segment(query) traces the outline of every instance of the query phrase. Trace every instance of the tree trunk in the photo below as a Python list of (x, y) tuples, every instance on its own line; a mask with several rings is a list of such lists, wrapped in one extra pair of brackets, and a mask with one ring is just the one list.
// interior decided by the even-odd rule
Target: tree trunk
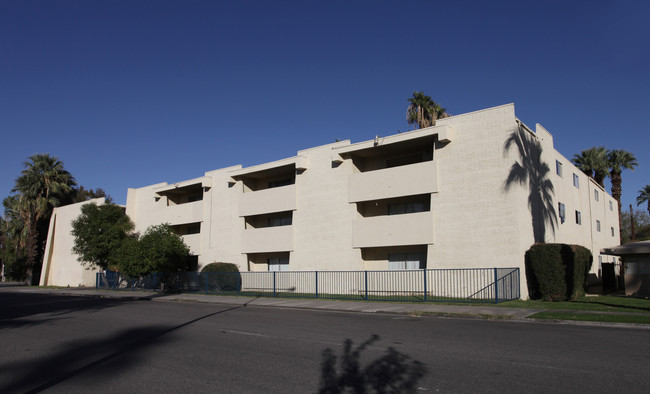
[(612, 188), (611, 189), (613, 196), (617, 202), (618, 214), (619, 236), (619, 243), (623, 239), (623, 235), (621, 223), (622, 223), (621, 216), (622, 209), (621, 202), (622, 189), (621, 188), (622, 179), (620, 173), (616, 173), (612, 172), (611, 175)]

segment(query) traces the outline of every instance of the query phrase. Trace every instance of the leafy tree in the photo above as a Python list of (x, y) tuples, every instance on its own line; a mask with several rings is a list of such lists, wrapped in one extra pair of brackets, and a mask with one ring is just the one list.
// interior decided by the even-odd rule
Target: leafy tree
[(446, 110), (432, 100), (430, 96), (425, 95), (422, 91), (415, 91), (412, 97), (408, 99), (409, 105), (407, 109), (407, 121), (409, 125), (415, 125), (419, 128), (434, 126), (437, 119), (448, 117)]
[(112, 197), (105, 192), (102, 188), (91, 189), (87, 189), (81, 184), (75, 191), (73, 199), (74, 202), (80, 202), (102, 197), (104, 197), (106, 203), (113, 203)]
[(169, 273), (186, 271), (188, 267), (188, 259), (190, 254), (190, 250), (179, 235), (167, 224), (150, 226), (140, 238), (130, 238), (123, 241), (119, 251), (119, 267), (121, 272), (132, 277), (138, 277), (155, 272)]
[(647, 208), (649, 215), (650, 213), (650, 185), (646, 185), (643, 189), (639, 190), (639, 194), (636, 199), (637, 203), (637, 207), (638, 206), (644, 203), (647, 203)]
[[(634, 210), (633, 212), (635, 233), (635, 241), (647, 240), (650, 239), (650, 214), (643, 210)], [(622, 211), (621, 220), (621, 227), (622, 231), (621, 242), (624, 243), (632, 242), (631, 235), (631, 216), (629, 210)]]
[(31, 283), (38, 282), (44, 244), (47, 234), (49, 221), (53, 208), (69, 203), (72, 197), (73, 189), (76, 184), (73, 176), (64, 168), (63, 164), (59, 159), (48, 154), (34, 154), (24, 163), (25, 167), (15, 182), (15, 186), (12, 190), (13, 195), (3, 201), (6, 210), (10, 209), (12, 218), (16, 220), (12, 225), (21, 228), (21, 232), (15, 232), (19, 237), (18, 244), (22, 250), (21, 254), (25, 257), (25, 265), (26, 281)]
[(622, 239), (621, 214), (622, 209), (621, 204), (622, 187), (621, 189), (622, 180), (621, 173), (623, 169), (628, 169), (633, 170), (638, 164), (634, 155), (631, 153), (624, 150), (610, 150), (607, 154), (607, 158), (612, 186), (611, 188), (612, 196), (616, 199), (618, 207), (619, 226), (620, 236)]
[(575, 154), (572, 161), (582, 172), (593, 179), (602, 187), (604, 187), (604, 180), (609, 174), (609, 166), (607, 156), (607, 149), (603, 146), (598, 147), (593, 147), (582, 151), (579, 155)]
[(117, 266), (117, 252), (125, 239), (127, 239), (134, 226), (122, 207), (112, 204), (97, 205), (92, 203), (82, 205), (80, 216), (72, 222), (74, 241), (73, 252), (79, 255), (78, 261), (85, 265), (96, 266), (102, 269), (108, 269)]

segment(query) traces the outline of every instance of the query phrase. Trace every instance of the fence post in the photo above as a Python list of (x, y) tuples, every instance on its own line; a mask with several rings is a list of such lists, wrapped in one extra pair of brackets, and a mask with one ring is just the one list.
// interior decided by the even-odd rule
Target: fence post
[(205, 272), (205, 276), (206, 285), (205, 287), (206, 295), (209, 294), (209, 276), (210, 272)]
[(368, 301), (368, 272), (366, 269), (365, 274), (365, 300)]
[(237, 295), (240, 295), (241, 288), (243, 283), (242, 276), (240, 272), (237, 272)]
[(155, 271), (153, 274), (153, 290), (155, 293), (157, 286), (157, 274)]
[(496, 266), (494, 269), (494, 276), (495, 294), (495, 304), (499, 303), (498, 302), (498, 272)]
[(99, 273), (96, 273), (96, 289), (100, 288), (99, 287)]
[(423, 275), (424, 293), (424, 300), (426, 303), (427, 299), (427, 273), (426, 269), (423, 269)]
[(318, 271), (315, 271), (315, 298), (318, 298)]
[(276, 273), (277, 272), (273, 271), (273, 295), (275, 298), (276, 294)]

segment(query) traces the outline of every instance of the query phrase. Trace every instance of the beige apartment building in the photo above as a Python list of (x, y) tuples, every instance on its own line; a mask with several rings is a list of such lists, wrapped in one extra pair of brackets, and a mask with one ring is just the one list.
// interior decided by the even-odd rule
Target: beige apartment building
[[(524, 272), (524, 253), (534, 242), (559, 242), (582, 245), (591, 250), (594, 257), (593, 273), (597, 274), (602, 262), (612, 261), (616, 257), (599, 254), (600, 249), (620, 244), (616, 201), (602, 188), (577, 169), (570, 161), (555, 150), (552, 135), (537, 123), (534, 132), (516, 118), (513, 103), (438, 120), (436, 126), (355, 143), (346, 140), (299, 151), (295, 157), (249, 167), (234, 166), (207, 172), (202, 177), (171, 184), (164, 183), (128, 190), (126, 211), (140, 233), (153, 224), (169, 223), (183, 238), (195, 256), (198, 268), (215, 261), (236, 263), (242, 271), (284, 271), (391, 270), (444, 268), (518, 267)], [(52, 219), (41, 284), (72, 285), (93, 285), (70, 250), (69, 226), (82, 203), (56, 209)], [(526, 283), (522, 278), (521, 293), (526, 298)]]

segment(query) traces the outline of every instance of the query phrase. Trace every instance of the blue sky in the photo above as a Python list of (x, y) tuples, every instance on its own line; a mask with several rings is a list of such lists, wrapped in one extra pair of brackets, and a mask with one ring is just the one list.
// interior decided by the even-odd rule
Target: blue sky
[(25, 159), (36, 152), (58, 156), (82, 186), (105, 189), (117, 203), (125, 203), (127, 188), (200, 177), (207, 171), (235, 164), (247, 166), (292, 156), (299, 150), (347, 138), (355, 142), (410, 129), (405, 120), (407, 101), (415, 89), (424, 91), (454, 115), (513, 102), (518, 118), (530, 126), (540, 123), (554, 135), (556, 149), (566, 157), (597, 144), (634, 152), (640, 167), (623, 173), (623, 203), (626, 208), (644, 185), (650, 184), (650, 136), (647, 118), (650, 106), (650, 33), (648, 29), (650, 2), (604, 1), (366, 1), (108, 1), (5, 0), (0, 3), (0, 129), (3, 144), (0, 155), (0, 197), (8, 196)]

